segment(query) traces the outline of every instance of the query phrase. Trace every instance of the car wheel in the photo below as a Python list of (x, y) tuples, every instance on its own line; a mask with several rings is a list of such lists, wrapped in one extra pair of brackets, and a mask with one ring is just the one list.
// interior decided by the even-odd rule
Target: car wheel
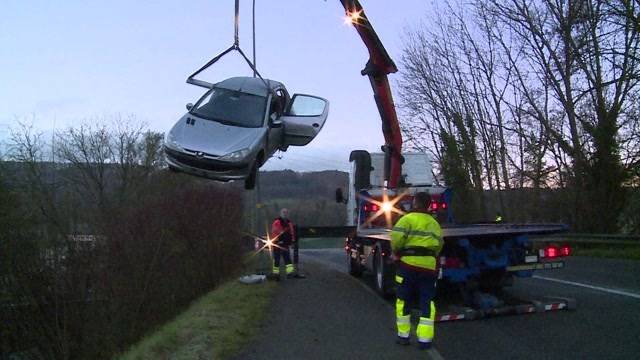
[(258, 167), (258, 159), (256, 159), (253, 163), (248, 177), (245, 180), (244, 186), (246, 190), (251, 190), (255, 188), (256, 183), (257, 179)]

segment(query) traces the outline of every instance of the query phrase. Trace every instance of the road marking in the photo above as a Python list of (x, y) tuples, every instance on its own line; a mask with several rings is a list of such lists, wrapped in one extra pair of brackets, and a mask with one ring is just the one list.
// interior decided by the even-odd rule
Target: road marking
[(625, 296), (637, 299), (640, 299), (640, 294), (619, 290), (597, 286), (576, 282), (546, 277), (535, 275), (534, 274), (533, 278), (554, 282), (576, 286), (609, 293), (619, 295)]
[[(345, 275), (363, 289), (368, 292), (382, 304), (394, 310), (395, 310), (394, 306), (385, 300), (374, 290), (362, 281), (346, 273), (347, 272), (346, 265), (344, 268), (333, 262), (321, 259), (316, 257), (310, 256), (311, 257), (310, 261), (315, 262), (324, 266), (328, 267)], [(430, 348), (427, 352), (433, 360), (445, 360), (438, 351), (437, 351), (435, 347)]]

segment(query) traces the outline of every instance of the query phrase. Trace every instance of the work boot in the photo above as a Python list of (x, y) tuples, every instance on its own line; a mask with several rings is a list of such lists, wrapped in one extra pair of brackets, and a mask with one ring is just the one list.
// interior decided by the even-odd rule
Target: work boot
[(419, 349), (423, 350), (427, 350), (431, 348), (432, 347), (432, 343), (430, 342), (419, 342)]
[(398, 336), (396, 340), (396, 343), (400, 345), (407, 346), (405, 345), (410, 345), (410, 341), (408, 337), (406, 338)]

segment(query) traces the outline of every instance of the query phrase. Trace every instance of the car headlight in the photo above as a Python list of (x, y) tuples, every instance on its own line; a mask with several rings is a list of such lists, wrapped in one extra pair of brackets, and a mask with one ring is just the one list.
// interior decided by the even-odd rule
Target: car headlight
[(250, 150), (247, 148), (232, 152), (225, 155), (219, 157), (220, 160), (227, 161), (238, 161), (243, 159), (249, 155)]
[(172, 132), (168, 132), (165, 138), (165, 143), (168, 147), (181, 150), (182, 148), (177, 142), (173, 133)]

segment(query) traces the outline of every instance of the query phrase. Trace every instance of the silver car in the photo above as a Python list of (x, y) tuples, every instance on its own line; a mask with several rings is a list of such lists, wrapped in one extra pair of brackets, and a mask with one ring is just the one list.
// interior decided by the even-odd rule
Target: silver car
[(164, 148), (170, 169), (221, 181), (244, 180), (246, 189), (254, 189), (258, 169), (278, 150), (285, 151), (290, 146), (303, 146), (312, 141), (322, 128), (327, 118), (329, 107), (328, 101), (320, 97), (302, 94), (296, 94), (290, 97), (284, 85), (275, 81), (249, 77), (234, 77), (213, 85), (195, 104), (187, 104), (188, 113), (183, 116), (166, 135)]

